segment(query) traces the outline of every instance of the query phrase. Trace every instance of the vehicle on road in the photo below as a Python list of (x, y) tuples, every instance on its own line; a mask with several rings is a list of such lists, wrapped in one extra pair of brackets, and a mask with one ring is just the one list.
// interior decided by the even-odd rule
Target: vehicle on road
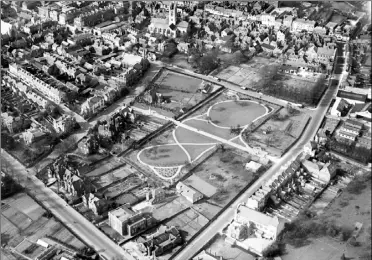
[(241, 89), (243, 90), (247, 90), (249, 88), (242, 86)]

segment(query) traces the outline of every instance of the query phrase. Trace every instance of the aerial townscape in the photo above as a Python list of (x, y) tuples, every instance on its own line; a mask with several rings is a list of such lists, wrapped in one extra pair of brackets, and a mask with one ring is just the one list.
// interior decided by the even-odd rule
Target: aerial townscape
[(1, 8), (1, 259), (16, 260), (324, 260), (371, 259), (371, 134), (372, 130), (371, 63), (372, 30), (371, 25), (371, 1), (65, 1), (4, 1)]

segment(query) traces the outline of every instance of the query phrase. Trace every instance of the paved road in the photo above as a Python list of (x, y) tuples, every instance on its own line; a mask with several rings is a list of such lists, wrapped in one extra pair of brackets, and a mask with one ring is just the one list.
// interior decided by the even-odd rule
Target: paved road
[(290, 161), (294, 160), (303, 150), (303, 148), (308, 142), (312, 140), (321, 124), (324, 117), (333, 98), (337, 93), (339, 86), (344, 74), (335, 75), (335, 79), (330, 81), (330, 85), (325, 94), (322, 98), (317, 108), (314, 112), (313, 117), (308, 126), (305, 132), (296, 144), (274, 165), (262, 176), (240, 197), (227, 209), (196, 238), (181, 251), (174, 259), (177, 260), (189, 260), (218, 232), (234, 217), (235, 210), (240, 203), (244, 202), (268, 180), (276, 173), (282, 169), (280, 168)]
[[(69, 138), (77, 141), (82, 139), (86, 135), (89, 128), (95, 125), (97, 121), (104, 119), (107, 116), (115, 112), (119, 108), (125, 104), (129, 104), (133, 100), (135, 96), (141, 93), (144, 89), (144, 83), (148, 80), (153, 78), (160, 69), (159, 65), (156, 63), (152, 63), (151, 67), (146, 73), (140, 84), (131, 90), (130, 94), (120, 99), (108, 107), (91, 120), (88, 121), (82, 118), (82, 117), (71, 111), (66, 107), (60, 105), (62, 109), (74, 115), (77, 121), (81, 127), (78, 131), (72, 134)], [(41, 169), (45, 167), (59, 157), (61, 153), (58, 149), (54, 149), (52, 153), (46, 158), (37, 164), (37, 168)]]
[(24, 166), (12, 157), (2, 149), (1, 155), (3, 160), (7, 161), (7, 169), (1, 168), (5, 171), (10, 171), (10, 175), (16, 176), (15, 180), (19, 180), (22, 186), (26, 187), (29, 191), (40, 203), (51, 211), (53, 215), (57, 217), (63, 224), (72, 230), (84, 241), (91, 246), (101, 255), (108, 259), (123, 259), (124, 256), (126, 260), (135, 260), (133, 258), (98, 229), (70, 206), (61, 198), (57, 194), (47, 187), (38, 179), (34, 175), (35, 173), (30, 169), (28, 174)]

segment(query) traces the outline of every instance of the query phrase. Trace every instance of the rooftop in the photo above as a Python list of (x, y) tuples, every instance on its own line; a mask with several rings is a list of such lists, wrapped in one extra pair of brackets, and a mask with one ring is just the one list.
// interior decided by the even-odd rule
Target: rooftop
[(114, 216), (118, 219), (123, 222), (129, 218), (134, 215), (134, 212), (126, 207), (124, 206), (122, 206), (114, 210), (110, 211), (110, 214)]

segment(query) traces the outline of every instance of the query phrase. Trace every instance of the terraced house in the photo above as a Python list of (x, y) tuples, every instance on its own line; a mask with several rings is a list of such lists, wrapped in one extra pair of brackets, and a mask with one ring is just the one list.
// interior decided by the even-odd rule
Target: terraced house
[[(11, 64), (9, 67), (9, 71), (30, 85), (34, 87), (43, 94), (58, 104), (60, 104), (64, 102), (66, 98), (66, 94), (63, 89), (63, 86), (56, 84), (52, 85), (48, 83), (56, 83), (55, 81), (51, 82), (50, 78), (48, 79), (44, 73), (31, 65), (25, 65), (25, 69), (16, 64)], [(37, 76), (43, 77), (43, 80), (38, 77)]]

